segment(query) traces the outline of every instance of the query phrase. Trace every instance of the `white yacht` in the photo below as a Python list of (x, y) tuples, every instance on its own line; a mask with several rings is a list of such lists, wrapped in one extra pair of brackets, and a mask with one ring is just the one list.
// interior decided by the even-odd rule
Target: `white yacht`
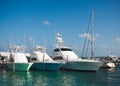
[(59, 69), (62, 64), (63, 63), (57, 62), (53, 60), (52, 59), (45, 51), (46, 49), (43, 47), (39, 46), (35, 46), (34, 49), (33, 53), (31, 55), (31, 61), (35, 62), (34, 63), (31, 68), (41, 70), (59, 70)]
[(63, 42), (61, 35), (58, 33), (57, 32), (56, 43), (56, 47), (55, 45), (53, 60), (60, 62), (64, 62), (66, 63), (62, 65), (61, 68), (66, 69), (72, 70), (85, 71), (96, 71), (100, 68), (102, 64), (101, 61), (94, 60), (82, 59), (77, 56), (74, 51), (71, 51), (73, 50), (68, 47), (65, 47), (63, 44), (64, 40)]
[(29, 70), (33, 63), (28, 62), (28, 60), (24, 53), (24, 47), (22, 46), (11, 46), (13, 47), (9, 47), (10, 53), (8, 66), (10, 70), (11, 69), (14, 71), (29, 71)]

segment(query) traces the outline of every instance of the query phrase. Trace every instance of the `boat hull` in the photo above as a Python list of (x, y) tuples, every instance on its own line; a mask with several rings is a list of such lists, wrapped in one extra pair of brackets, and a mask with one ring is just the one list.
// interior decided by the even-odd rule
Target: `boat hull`
[(31, 68), (33, 69), (42, 70), (55, 70), (53, 71), (59, 70), (59, 69), (62, 64), (63, 63), (58, 63), (52, 62), (54, 63), (50, 62), (43, 62), (45, 63), (41, 62), (34, 62), (34, 63)]
[(8, 68), (14, 71), (29, 71), (29, 70), (33, 63), (9, 63), (8, 66)]
[(70, 61), (66, 63), (61, 66), (61, 68), (71, 70), (84, 71), (96, 71), (101, 67), (102, 63), (98, 61), (93, 61), (95, 62), (91, 61)]

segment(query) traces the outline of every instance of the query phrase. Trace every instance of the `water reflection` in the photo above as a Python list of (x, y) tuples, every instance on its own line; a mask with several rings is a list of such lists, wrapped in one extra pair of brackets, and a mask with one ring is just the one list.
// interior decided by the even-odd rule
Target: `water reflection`
[(56, 81), (52, 84), (55, 86), (76, 86), (75, 80), (75, 76), (72, 75), (72, 74), (65, 72), (59, 72), (57, 76), (59, 76), (54, 80)]
[(102, 83), (100, 83), (104, 86), (118, 86), (120, 84), (119, 79), (120, 81), (120, 75), (119, 68), (120, 70), (120, 65), (116, 65), (118, 66), (115, 68), (101, 69), (99, 74), (102, 78)]
[[(48, 71), (43, 72), (41, 71), (36, 71), (24, 72), (14, 71), (16, 72), (8, 71), (3, 71), (0, 76), (2, 76), (2, 85), (5, 86), (9, 86), (7, 85), (14, 86), (73, 86), (84, 85), (95, 86), (92, 84), (96, 84), (96, 83), (92, 82), (96, 80), (93, 80), (99, 78), (96, 75), (96, 73), (84, 73), (76, 72), (60, 71), (55, 72), (50, 71), (46, 72)], [(93, 79), (90, 78), (90, 77), (95, 78)]]
[(69, 74), (70, 75), (64, 75), (62, 79), (63, 79), (63, 85), (61, 86), (71, 86), (76, 85), (75, 82), (75, 77)]
[(109, 68), (107, 69), (109, 73), (114, 73), (115, 72), (115, 68)]
[(0, 74), (2, 75), (0, 75), (2, 78), (0, 78), (1, 80), (0, 79), (0, 83), (1, 81), (3, 86), (9, 86), (7, 85), (14, 86), (75, 86), (82, 85), (87, 86), (85, 85), (94, 86), (96, 84), (96, 80), (99, 79), (97, 75), (97, 73), (86, 73), (65, 71), (44, 71), (46, 72), (38, 71), (32, 71), (26, 72), (14, 71), (16, 72), (8, 71), (2, 71)]
[(31, 86), (32, 83), (30, 82), (31, 78), (31, 76), (30, 72), (21, 72), (17, 71), (15, 72), (11, 72), (9, 76), (10, 82), (9, 83), (13, 86), (21, 86), (30, 85)]
[(10, 80), (7, 79), (7, 73), (5, 69), (1, 70), (0, 71), (0, 85), (7, 86), (8, 84), (6, 83)]
[(32, 72), (32, 80), (33, 86), (46, 86), (50, 84), (48, 83), (49, 81), (44, 72), (38, 72), (37, 70), (35, 75), (34, 73), (36, 72)]
[(68, 71), (33, 71), (25, 72), (15, 71), (15, 72), (3, 70), (1, 71), (0, 69), (0, 86), (103, 86), (116, 85), (120, 84), (119, 82), (120, 80), (120, 75), (119, 70), (120, 72), (120, 66), (119, 68), (105, 69), (101, 69), (97, 72), (84, 72)]

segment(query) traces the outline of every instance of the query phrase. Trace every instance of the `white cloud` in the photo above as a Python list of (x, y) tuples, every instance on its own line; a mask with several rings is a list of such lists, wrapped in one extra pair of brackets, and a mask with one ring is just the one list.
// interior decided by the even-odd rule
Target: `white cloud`
[(92, 40), (92, 36), (94, 41), (94, 38), (95, 40), (94, 36), (90, 35), (91, 34), (83, 33), (85, 34), (80, 34), (79, 37), (83, 38), (87, 38), (88, 40)]
[(99, 38), (103, 38), (105, 37), (99, 34), (95, 34), (95, 37)]
[(45, 20), (47, 21), (44, 21), (41, 23), (47, 26), (50, 26), (51, 25), (49, 21)]
[(72, 46), (70, 47), (73, 49), (80, 50), (81, 48), (82, 47)]
[(100, 37), (100, 35), (98, 34), (96, 34), (96, 37)]
[(29, 38), (27, 39), (31, 41), (33, 39), (31, 37), (27, 37)]
[(100, 45), (101, 48), (109, 48), (107, 46), (103, 44), (104, 45)]
[(115, 38), (116, 42), (120, 43), (120, 38), (116, 38), (116, 40)]

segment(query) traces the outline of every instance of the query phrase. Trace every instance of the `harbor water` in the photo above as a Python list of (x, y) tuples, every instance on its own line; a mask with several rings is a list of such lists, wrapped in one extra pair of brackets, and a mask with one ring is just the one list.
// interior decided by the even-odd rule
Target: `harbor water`
[(63, 70), (57, 71), (45, 71), (31, 70), (27, 72), (23, 72), (17, 71), (14, 72), (10, 70), (4, 70), (6, 69), (0, 70), (0, 86), (120, 86), (120, 64), (117, 64), (116, 68), (112, 68), (108, 69), (101, 68), (96, 72), (88, 72), (72, 71), (67, 71)]

